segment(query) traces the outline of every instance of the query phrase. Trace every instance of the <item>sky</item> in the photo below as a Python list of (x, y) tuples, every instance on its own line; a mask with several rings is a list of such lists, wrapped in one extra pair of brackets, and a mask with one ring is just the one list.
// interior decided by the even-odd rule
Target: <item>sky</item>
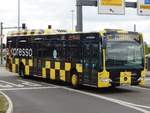
[[(73, 22), (74, 20), (74, 28), (76, 25), (76, 0), (20, 0), (20, 4), (21, 8), (20, 10), (21, 16), (21, 23), (26, 23), (28, 29), (46, 29), (48, 25), (52, 25), (52, 28), (57, 29), (64, 29), (71, 30), (72, 28), (72, 14), (71, 10), (74, 10), (74, 14), (73, 12), (74, 17)], [(149, 44), (150, 44), (150, 16), (138, 16), (137, 13), (137, 9), (127, 8), (126, 7), (126, 11), (125, 15), (102, 15), (98, 14), (98, 8), (93, 6), (92, 7), (86, 6), (87, 7), (83, 7), (83, 27), (84, 31), (98, 31), (102, 30), (106, 28), (111, 29), (123, 29), (129, 31), (133, 31), (134, 29), (134, 24), (136, 24), (137, 28), (137, 32), (141, 32), (144, 36), (144, 40)], [(18, 9), (17, 6), (18, 0), (0, 0), (0, 22), (3, 22), (4, 27), (13, 27), (18, 25), (18, 12), (17, 14)], [(131, 1), (136, 2), (136, 0), (125, 0), (127, 1)], [(5, 34), (9, 31), (5, 29), (4, 34)]]

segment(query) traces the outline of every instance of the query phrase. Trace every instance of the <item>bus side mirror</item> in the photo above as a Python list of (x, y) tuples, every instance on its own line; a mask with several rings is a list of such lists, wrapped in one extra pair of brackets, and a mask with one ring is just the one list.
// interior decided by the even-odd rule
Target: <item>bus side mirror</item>
[(102, 49), (106, 49), (106, 45), (107, 41), (105, 37), (102, 39)]

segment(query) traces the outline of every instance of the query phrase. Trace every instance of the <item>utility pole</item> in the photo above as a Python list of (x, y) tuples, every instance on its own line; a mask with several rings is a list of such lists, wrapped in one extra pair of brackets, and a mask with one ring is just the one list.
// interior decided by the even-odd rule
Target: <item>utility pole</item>
[(74, 31), (74, 10), (71, 10), (72, 16), (72, 31)]
[(136, 32), (136, 24), (134, 24), (134, 32)]
[(1, 48), (1, 53), (0, 51), (1, 55), (1, 64), (3, 64), (3, 58), (2, 60), (3, 54), (2, 56), (3, 52), (3, 48), (2, 46), (3, 38), (3, 23), (1, 21), (0, 26), (0, 34), (1, 44), (0, 42)]

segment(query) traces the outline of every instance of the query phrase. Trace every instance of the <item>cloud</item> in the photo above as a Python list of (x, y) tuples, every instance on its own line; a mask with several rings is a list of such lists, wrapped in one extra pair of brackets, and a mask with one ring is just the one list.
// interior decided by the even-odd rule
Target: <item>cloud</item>
[[(71, 11), (72, 9), (76, 11), (76, 0), (20, 0), (21, 4), (21, 23), (26, 23), (28, 28), (35, 28), (39, 29), (43, 28), (43, 29), (47, 27), (47, 25), (52, 25), (53, 28), (71, 29), (72, 15)], [(130, 8), (126, 9), (126, 14), (124, 15), (98, 15), (98, 8), (96, 7), (84, 7), (83, 9), (84, 31), (91, 31), (95, 30), (97, 31), (101, 29), (108, 28), (117, 28), (122, 29), (129, 30), (133, 31), (133, 27), (135, 23), (137, 26), (137, 31), (140, 32), (144, 33), (145, 40), (149, 43), (150, 43), (149, 36), (150, 38), (150, 29), (149, 31), (150, 25), (150, 17), (148, 16), (138, 16), (137, 14), (137, 10), (135, 9)], [(1, 15), (0, 17), (0, 21), (4, 22), (5, 27), (6, 26), (17, 26), (17, 4), (18, 0), (0, 0), (1, 4), (0, 5), (0, 11)], [(76, 13), (74, 13), (74, 23), (76, 23), (76, 17)], [(136, 0), (126, 0), (129, 1), (136, 2)]]

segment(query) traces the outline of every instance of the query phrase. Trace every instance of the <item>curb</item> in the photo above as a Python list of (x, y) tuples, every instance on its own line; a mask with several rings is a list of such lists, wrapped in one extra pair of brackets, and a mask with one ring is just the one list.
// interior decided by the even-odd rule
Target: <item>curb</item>
[(143, 86), (143, 88), (147, 88), (150, 89), (150, 86)]
[(9, 105), (8, 104), (8, 108), (6, 112), (7, 113), (13, 113), (13, 104), (11, 100), (5, 93), (1, 92), (0, 92), (6, 99), (7, 100)]

